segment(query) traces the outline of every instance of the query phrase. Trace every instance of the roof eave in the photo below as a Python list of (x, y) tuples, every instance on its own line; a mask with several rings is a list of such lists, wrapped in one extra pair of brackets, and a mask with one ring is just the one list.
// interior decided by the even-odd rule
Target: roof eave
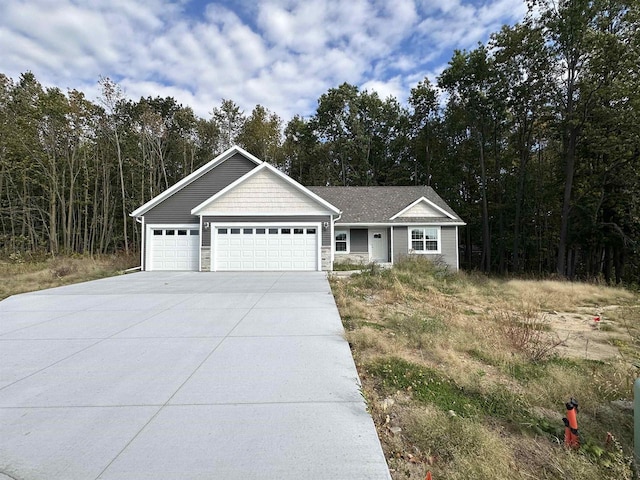
[(336, 221), (334, 224), (344, 226), (360, 226), (364, 227), (369, 226), (400, 226), (423, 225), (446, 226), (467, 226), (466, 222), (460, 221), (443, 222), (439, 221), (429, 222), (422, 221), (416, 222), (374, 222), (346, 222)]

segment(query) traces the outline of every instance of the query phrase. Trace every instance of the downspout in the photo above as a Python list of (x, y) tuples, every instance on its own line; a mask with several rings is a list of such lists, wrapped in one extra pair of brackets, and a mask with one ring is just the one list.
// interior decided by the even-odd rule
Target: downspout
[(203, 219), (202, 215), (199, 215), (199, 250), (199, 257), (198, 272), (202, 272), (202, 247), (204, 239), (203, 234), (204, 236), (204, 232), (202, 219)]
[(456, 236), (455, 234), (456, 250), (456, 271), (459, 271), (459, 240), (458, 236), (459, 228), (457, 225), (455, 228)]
[(143, 215), (137, 217), (135, 217), (136, 222), (140, 223), (142, 227), (141, 244), (140, 262), (140, 266), (129, 269), (124, 272), (139, 270), (143, 271), (145, 250), (146, 233), (145, 231), (146, 229)]

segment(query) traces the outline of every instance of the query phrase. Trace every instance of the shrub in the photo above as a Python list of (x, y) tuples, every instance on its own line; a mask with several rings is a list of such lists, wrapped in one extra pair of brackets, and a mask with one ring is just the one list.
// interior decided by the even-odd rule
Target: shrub
[(564, 341), (559, 338), (557, 334), (551, 332), (550, 323), (546, 315), (540, 314), (535, 310), (525, 306), (518, 311), (506, 310), (500, 310), (496, 312), (495, 317), (500, 329), (505, 337), (516, 351), (522, 353), (531, 361), (536, 362), (541, 361), (553, 356), (554, 352)]
[(52, 262), (50, 267), (50, 271), (53, 277), (60, 279), (67, 276), (77, 272), (78, 268), (76, 264), (70, 259), (57, 259)]

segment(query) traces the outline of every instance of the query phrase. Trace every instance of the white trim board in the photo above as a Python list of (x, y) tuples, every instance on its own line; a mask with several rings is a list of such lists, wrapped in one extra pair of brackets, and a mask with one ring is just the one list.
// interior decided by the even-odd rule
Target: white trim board
[(401, 217), (404, 213), (408, 211), (412, 208), (420, 203), (424, 202), (425, 203), (432, 208), (433, 208), (442, 213), (447, 217), (451, 219), (456, 220), (457, 218), (453, 215), (448, 212), (425, 197), (423, 196), (416, 200), (396, 214), (391, 217), (390, 216), (390, 220), (394, 220), (399, 217)]
[(464, 222), (426, 222), (422, 221), (420, 222), (389, 222), (367, 223), (337, 223), (335, 224), (337, 228), (344, 227), (357, 227), (361, 228), (374, 227), (389, 227), (393, 226), (395, 227), (426, 226), (438, 226), (442, 227), (457, 226), (463, 226), (468, 225)]

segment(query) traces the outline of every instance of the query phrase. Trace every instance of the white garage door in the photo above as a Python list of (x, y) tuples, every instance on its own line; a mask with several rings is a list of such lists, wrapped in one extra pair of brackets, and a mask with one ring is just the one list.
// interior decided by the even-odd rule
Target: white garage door
[(222, 226), (214, 229), (215, 261), (215, 270), (222, 271), (230, 270), (235, 271), (242, 270), (251, 271), (266, 270), (264, 271), (282, 270), (286, 271), (301, 270), (316, 271), (318, 266), (318, 229), (314, 227), (299, 226), (249, 227)]
[(152, 228), (150, 232), (151, 237), (150, 262), (150, 270), (198, 270), (200, 237), (197, 226), (189, 228)]

